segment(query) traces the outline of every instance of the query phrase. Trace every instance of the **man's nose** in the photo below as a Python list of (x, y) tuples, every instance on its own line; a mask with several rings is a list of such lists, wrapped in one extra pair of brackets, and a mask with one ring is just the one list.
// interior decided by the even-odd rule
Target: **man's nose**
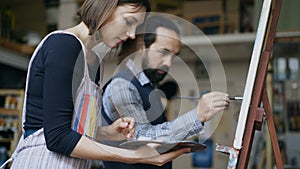
[(164, 60), (164, 65), (170, 68), (172, 66), (173, 58), (171, 55), (170, 56), (166, 56)]

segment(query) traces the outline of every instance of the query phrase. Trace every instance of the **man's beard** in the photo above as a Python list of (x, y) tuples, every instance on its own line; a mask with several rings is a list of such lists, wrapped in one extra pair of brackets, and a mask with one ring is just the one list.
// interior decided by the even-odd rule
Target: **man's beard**
[[(168, 70), (169, 72), (169, 67), (165, 66), (163, 66), (156, 68), (149, 68), (149, 64), (148, 57), (149, 57), (148, 52), (142, 57), (144, 57), (142, 61), (142, 65), (143, 71), (145, 74), (149, 79), (151, 83), (155, 86), (161, 81), (164, 79), (167, 74)], [(159, 73), (159, 71), (163, 71), (164, 72), (163, 74)]]
[[(152, 84), (153, 83), (155, 85), (164, 79), (167, 74), (168, 70), (168, 67), (167, 66), (163, 66), (159, 68), (148, 68), (143, 70), (143, 71), (147, 77), (148, 77)], [(164, 71), (164, 73), (162, 74), (158, 72), (160, 71)]]

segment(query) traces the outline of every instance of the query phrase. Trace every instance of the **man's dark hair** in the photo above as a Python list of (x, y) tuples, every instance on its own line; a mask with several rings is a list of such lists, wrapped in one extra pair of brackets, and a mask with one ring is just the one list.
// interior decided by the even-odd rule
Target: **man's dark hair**
[(151, 16), (146, 20), (145, 27), (145, 31), (144, 40), (145, 44), (144, 44), (146, 48), (149, 48), (150, 45), (156, 41), (156, 31), (158, 27), (163, 27), (174, 31), (179, 35), (180, 35), (180, 31), (178, 27), (170, 20), (164, 17), (160, 16)]

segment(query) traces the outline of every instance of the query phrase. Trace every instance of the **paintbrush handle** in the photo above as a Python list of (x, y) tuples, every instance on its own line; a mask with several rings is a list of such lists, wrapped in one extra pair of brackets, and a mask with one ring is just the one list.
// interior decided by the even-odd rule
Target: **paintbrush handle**
[(200, 97), (196, 97), (186, 96), (180, 96), (182, 97), (179, 96), (177, 97), (172, 97), (172, 99), (200, 99)]
[[(178, 97), (172, 97), (172, 99), (200, 99), (200, 97), (196, 97), (186, 96), (180, 96)], [(229, 100), (243, 100), (243, 97), (231, 96), (229, 96)]]
[(109, 98), (113, 106), (120, 117), (123, 122), (125, 122), (124, 118), (123, 117), (119, 110), (110, 97)]

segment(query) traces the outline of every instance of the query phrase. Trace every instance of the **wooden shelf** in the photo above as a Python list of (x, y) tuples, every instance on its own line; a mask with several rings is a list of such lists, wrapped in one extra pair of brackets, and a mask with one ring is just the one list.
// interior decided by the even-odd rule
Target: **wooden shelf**
[(0, 115), (13, 116), (19, 116), (20, 114), (20, 110), (18, 109), (12, 109), (0, 108)]
[(5, 90), (0, 90), (0, 95), (23, 95), (24, 93), (24, 91), (23, 90), (9, 89), (3, 89)]
[(7, 49), (12, 50), (16, 52), (21, 53), (27, 55), (31, 55), (34, 51), (35, 47), (34, 46), (30, 46), (25, 44), (22, 44), (10, 41), (9, 40), (0, 38), (0, 46), (1, 46)]
[(11, 138), (0, 138), (0, 143), (9, 143), (14, 140)]
[[(0, 138), (0, 143), (3, 144), (8, 144), (10, 147), (9, 151), (11, 156), (14, 151), (17, 145), (17, 144), (22, 132), (22, 117), (21, 113), (23, 108), (24, 94), (24, 90), (22, 89), (0, 89), (0, 94), (1, 96), (5, 96), (5, 105), (14, 105), (15, 107), (16, 108), (12, 109), (1, 107), (0, 110), (0, 115), (4, 116), (2, 117), (1, 116), (2, 124), (4, 129), (11, 129), (13, 132), (13, 138)], [(7, 117), (3, 117), (5, 116), (7, 116)]]
[(30, 60), (28, 56), (17, 52), (15, 52), (11, 50), (4, 48), (0, 46), (0, 63), (22, 70), (27, 71), (29, 62)]

